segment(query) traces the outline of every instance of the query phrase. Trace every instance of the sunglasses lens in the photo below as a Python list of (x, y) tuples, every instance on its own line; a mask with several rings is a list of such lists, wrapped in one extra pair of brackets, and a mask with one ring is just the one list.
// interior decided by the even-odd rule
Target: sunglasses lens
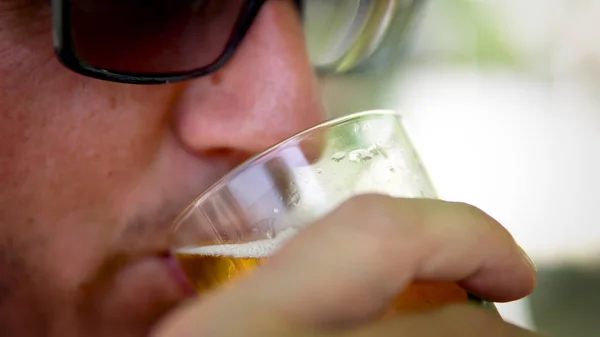
[(71, 11), (71, 26), (75, 53), (80, 59), (92, 66), (110, 71), (151, 74), (179, 73), (195, 71), (214, 64), (224, 52), (235, 30), (240, 17), (245, 8), (245, 0), (74, 0)]

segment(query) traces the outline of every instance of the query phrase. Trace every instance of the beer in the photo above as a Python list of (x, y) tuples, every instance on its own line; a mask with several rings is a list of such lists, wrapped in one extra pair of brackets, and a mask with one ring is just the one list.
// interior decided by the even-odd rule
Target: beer
[[(204, 293), (216, 287), (224, 285), (230, 280), (248, 273), (258, 267), (286, 240), (291, 236), (288, 230), (273, 239), (262, 240), (243, 244), (229, 244), (209, 246), (178, 250), (175, 255), (194, 288), (199, 293)], [(393, 306), (393, 312), (399, 312), (412, 311), (433, 308), (452, 303), (463, 303), (468, 301), (468, 293), (453, 282), (415, 282), (406, 288), (396, 299)]]

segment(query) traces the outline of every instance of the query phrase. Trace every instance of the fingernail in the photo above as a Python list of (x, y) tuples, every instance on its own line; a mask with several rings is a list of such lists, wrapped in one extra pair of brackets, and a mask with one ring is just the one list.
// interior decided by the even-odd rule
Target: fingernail
[(525, 261), (533, 270), (537, 271), (537, 268), (534, 262), (533, 261), (521, 246), (519, 246), (519, 248), (521, 252), (522, 257)]

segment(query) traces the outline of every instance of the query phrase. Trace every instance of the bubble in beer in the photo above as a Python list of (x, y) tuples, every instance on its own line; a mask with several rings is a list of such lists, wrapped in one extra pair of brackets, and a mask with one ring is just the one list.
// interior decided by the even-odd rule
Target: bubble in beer
[(274, 239), (276, 235), (275, 229), (273, 228), (269, 228), (266, 233), (266, 237), (269, 239)]
[(346, 152), (340, 151), (341, 152), (337, 152), (332, 155), (331, 159), (337, 162), (339, 162), (345, 158), (346, 156)]
[(374, 156), (378, 155), (380, 153), (379, 146), (376, 144), (372, 144), (374, 145), (370, 146), (368, 150), (371, 155)]
[(369, 150), (363, 149), (359, 149), (352, 151), (349, 155), (349, 159), (351, 162), (358, 163), (365, 162), (373, 158), (373, 156)]
[(295, 191), (290, 192), (288, 196), (288, 199), (286, 204), (288, 207), (291, 206), (296, 206), (300, 203), (301, 195), (298, 190), (293, 190)]

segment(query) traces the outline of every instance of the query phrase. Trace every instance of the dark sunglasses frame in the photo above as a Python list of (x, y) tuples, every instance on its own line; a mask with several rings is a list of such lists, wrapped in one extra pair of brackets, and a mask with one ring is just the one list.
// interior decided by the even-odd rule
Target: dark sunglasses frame
[[(149, 73), (117, 72), (99, 68), (87, 63), (77, 56), (71, 30), (71, 9), (73, 0), (52, 0), (54, 50), (60, 62), (68, 68), (82, 75), (103, 80), (122, 83), (135, 84), (162, 84), (187, 80), (209, 74), (218, 70), (231, 58), (247, 33), (262, 7), (269, 0), (247, 0), (245, 4), (234, 31), (220, 56), (213, 63), (190, 72), (170, 73), (161, 74)], [(302, 0), (294, 0), (300, 11), (302, 14)]]

